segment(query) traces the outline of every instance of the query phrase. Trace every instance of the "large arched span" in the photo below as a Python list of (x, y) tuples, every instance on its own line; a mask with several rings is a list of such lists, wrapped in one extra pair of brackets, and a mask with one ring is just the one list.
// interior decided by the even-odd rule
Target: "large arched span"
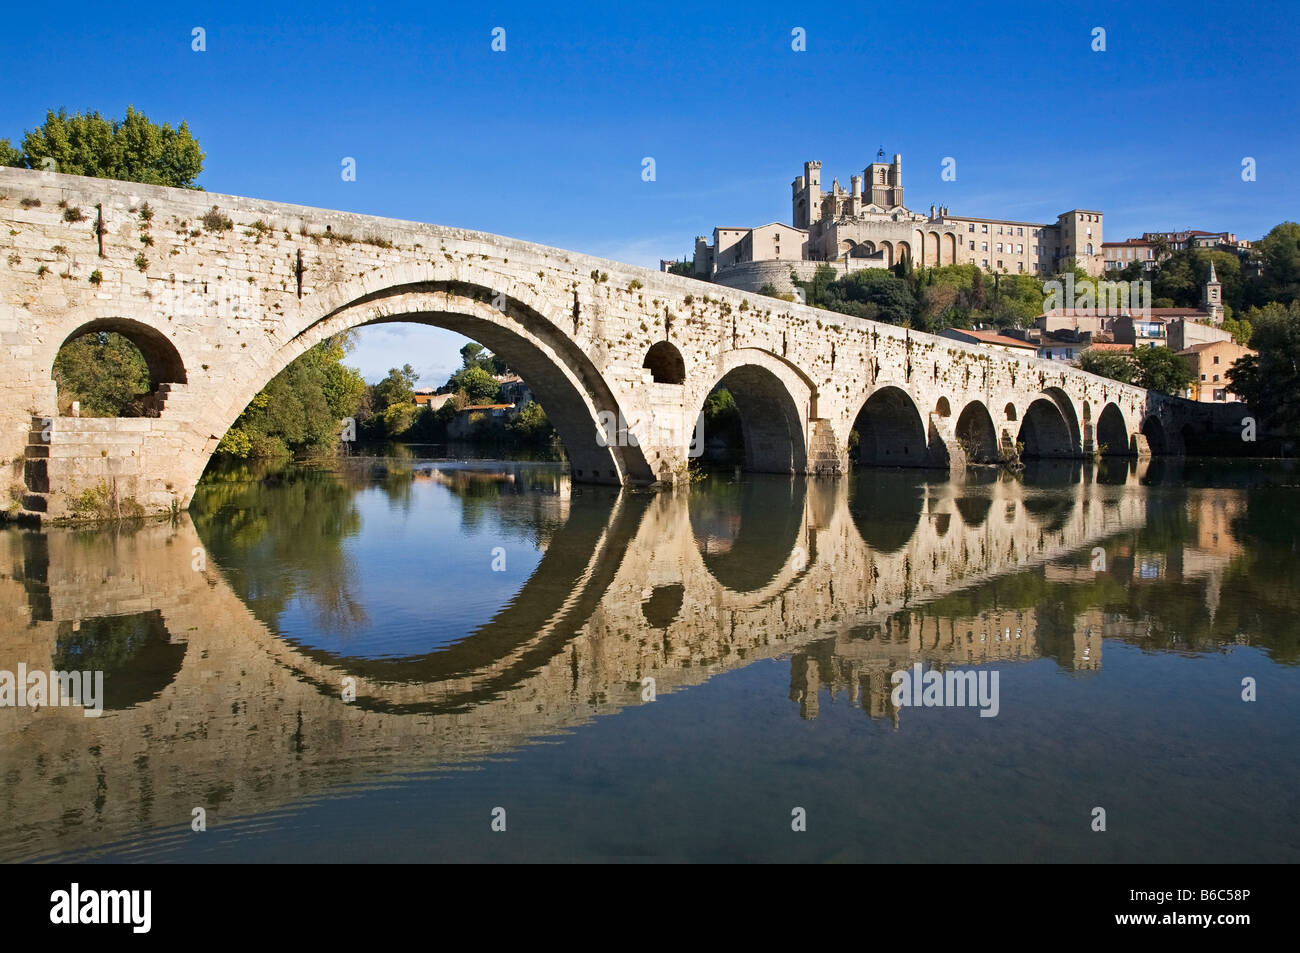
[(885, 386), (874, 392), (859, 411), (854, 427), (858, 435), (858, 462), (870, 466), (924, 467), (929, 459), (925, 427), (914, 402), (907, 392), (895, 386)]
[[(656, 478), (639, 447), (634, 428), (642, 421), (628, 420), (598, 370), (570, 337), (560, 332), (550, 321), (521, 302), (480, 285), (424, 282), (381, 290), (343, 304), (264, 358), (257, 376), (250, 376), (223, 407), (212, 409), (208, 418), (213, 424), (195, 481), (224, 433), (261, 388), (293, 360), (325, 338), (363, 325), (398, 322), (421, 323), (450, 329), (487, 346), (525, 380), (563, 441), (575, 481), (596, 483), (651, 482)], [(602, 416), (619, 421), (614, 441), (609, 440)]]
[(1130, 441), (1123, 415), (1116, 404), (1110, 402), (1102, 410), (1097, 420), (1096, 431), (1096, 443), (1100, 454), (1111, 456), (1124, 456), (1130, 454)]
[(1040, 397), (1031, 403), (1024, 413), (1017, 441), (1023, 444), (1023, 456), (1031, 458), (1062, 458), (1076, 455), (1075, 444), (1068, 424), (1058, 405), (1048, 397)]
[(998, 441), (996, 431), (989, 411), (981, 401), (973, 400), (964, 407), (957, 420), (956, 433), (958, 441), (972, 462), (992, 462), (998, 460)]

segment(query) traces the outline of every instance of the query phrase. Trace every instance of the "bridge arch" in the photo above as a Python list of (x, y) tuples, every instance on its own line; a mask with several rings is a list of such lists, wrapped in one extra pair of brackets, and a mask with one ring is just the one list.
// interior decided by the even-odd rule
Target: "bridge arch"
[(685, 364), (680, 351), (668, 341), (659, 341), (649, 348), (642, 366), (651, 371), (654, 382), (680, 385), (685, 382)]
[(858, 462), (870, 466), (922, 467), (927, 465), (929, 455), (925, 426), (914, 401), (906, 391), (896, 386), (889, 385), (876, 389), (863, 404), (856, 417), (854, 428), (858, 434)]
[(1024, 456), (1034, 458), (1061, 458), (1076, 455), (1076, 445), (1068, 422), (1060, 407), (1048, 397), (1044, 396), (1034, 400), (1025, 411), (1016, 442), (1024, 444)]
[(765, 350), (754, 348), (741, 348), (725, 352), (716, 363), (716, 380), (705, 390), (701, 390), (688, 405), (698, 411), (711, 391), (719, 387), (727, 389), (734, 399), (740, 418), (746, 470), (753, 472), (788, 474), (807, 472), (807, 421), (815, 416), (817, 397), (811, 382), (790, 363)]
[(1126, 424), (1122, 412), (1114, 402), (1105, 405), (1097, 419), (1096, 428), (1096, 445), (1105, 455), (1116, 456), (1127, 456), (1130, 451), (1130, 441)]
[(121, 335), (138, 349), (148, 369), (150, 392), (155, 394), (163, 383), (186, 384), (188, 375), (185, 363), (176, 347), (168, 337), (155, 327), (140, 321), (115, 316), (93, 318), (79, 325), (64, 336), (48, 359), (50, 379), (53, 380), (54, 366), (62, 349), (69, 344), (87, 335), (109, 332)]
[(1164, 426), (1156, 416), (1147, 416), (1141, 423), (1140, 431), (1146, 438), (1152, 455), (1164, 455), (1170, 453), (1170, 442)]
[(982, 401), (972, 399), (963, 409), (957, 420), (955, 431), (959, 443), (973, 462), (992, 462), (998, 460), (998, 438), (991, 415)]
[[(633, 421), (619, 424), (620, 437), (610, 445), (601, 424), (602, 411), (621, 421), (627, 420), (605, 379), (571, 337), (561, 332), (541, 310), (544, 306), (513, 285), (504, 291), (496, 289), (486, 274), (484, 283), (423, 281), (384, 285), (369, 293), (350, 286), (348, 298), (262, 358), (224, 405), (210, 409), (203, 422), (211, 428), (193, 479), (196, 483), (219, 440), (262, 387), (292, 361), (325, 338), (365, 325), (401, 322), (426, 324), (446, 328), (483, 344), (499, 355), (526, 381), (564, 442), (575, 481), (596, 483), (653, 482), (654, 476), (641, 449), (625, 436)], [(344, 292), (332, 295), (336, 301)]]

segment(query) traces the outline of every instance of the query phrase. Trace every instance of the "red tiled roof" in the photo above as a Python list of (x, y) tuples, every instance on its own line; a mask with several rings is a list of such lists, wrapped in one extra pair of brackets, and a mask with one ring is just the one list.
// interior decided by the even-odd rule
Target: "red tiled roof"
[(1037, 350), (1037, 345), (1033, 343), (1006, 336), (996, 332), (953, 328), (952, 331), (975, 338), (978, 342), (1003, 346), (1018, 347)]
[(1089, 345), (1087, 349), (1105, 351), (1127, 351), (1133, 349), (1133, 345), (1129, 344), (1108, 342), (1097, 342)]

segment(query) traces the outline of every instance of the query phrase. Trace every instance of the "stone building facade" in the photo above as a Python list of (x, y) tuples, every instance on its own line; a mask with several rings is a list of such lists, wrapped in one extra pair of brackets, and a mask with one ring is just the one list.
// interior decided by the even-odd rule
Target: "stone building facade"
[[(834, 263), (846, 273), (864, 268), (890, 268), (907, 257), (918, 267), (973, 263), (985, 271), (1042, 275), (1055, 273), (1072, 257), (1093, 276), (1102, 273), (1103, 212), (1077, 208), (1059, 215), (1054, 223), (956, 216), (943, 206), (931, 206), (928, 213), (910, 210), (904, 203), (900, 154), (890, 162), (873, 162), (852, 177), (847, 191), (834, 179), (828, 192), (822, 190), (820, 161), (809, 161), (792, 184), (792, 224), (771, 223), (758, 227), (736, 226), (714, 228), (712, 244), (706, 235), (695, 240), (694, 276), (750, 291), (772, 283), (780, 292), (789, 290), (794, 262)], [(759, 264), (772, 266), (764, 269), (746, 267)], [(803, 280), (802, 270), (797, 266), (793, 270)]]

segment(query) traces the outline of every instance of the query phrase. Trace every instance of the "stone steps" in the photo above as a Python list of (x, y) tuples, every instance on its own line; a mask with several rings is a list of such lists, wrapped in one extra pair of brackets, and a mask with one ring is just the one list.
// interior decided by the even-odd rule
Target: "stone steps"
[(33, 416), (24, 453), (24, 483), (27, 490), (21, 498), (21, 508), (18, 515), (38, 518), (49, 511), (49, 484), (48, 467), (50, 452), (50, 442), (45, 439), (47, 417)]
[(812, 421), (812, 432), (810, 443), (808, 464), (810, 472), (818, 474), (837, 473), (841, 471), (841, 460), (839, 448), (835, 439), (829, 420), (825, 418), (817, 418)]

